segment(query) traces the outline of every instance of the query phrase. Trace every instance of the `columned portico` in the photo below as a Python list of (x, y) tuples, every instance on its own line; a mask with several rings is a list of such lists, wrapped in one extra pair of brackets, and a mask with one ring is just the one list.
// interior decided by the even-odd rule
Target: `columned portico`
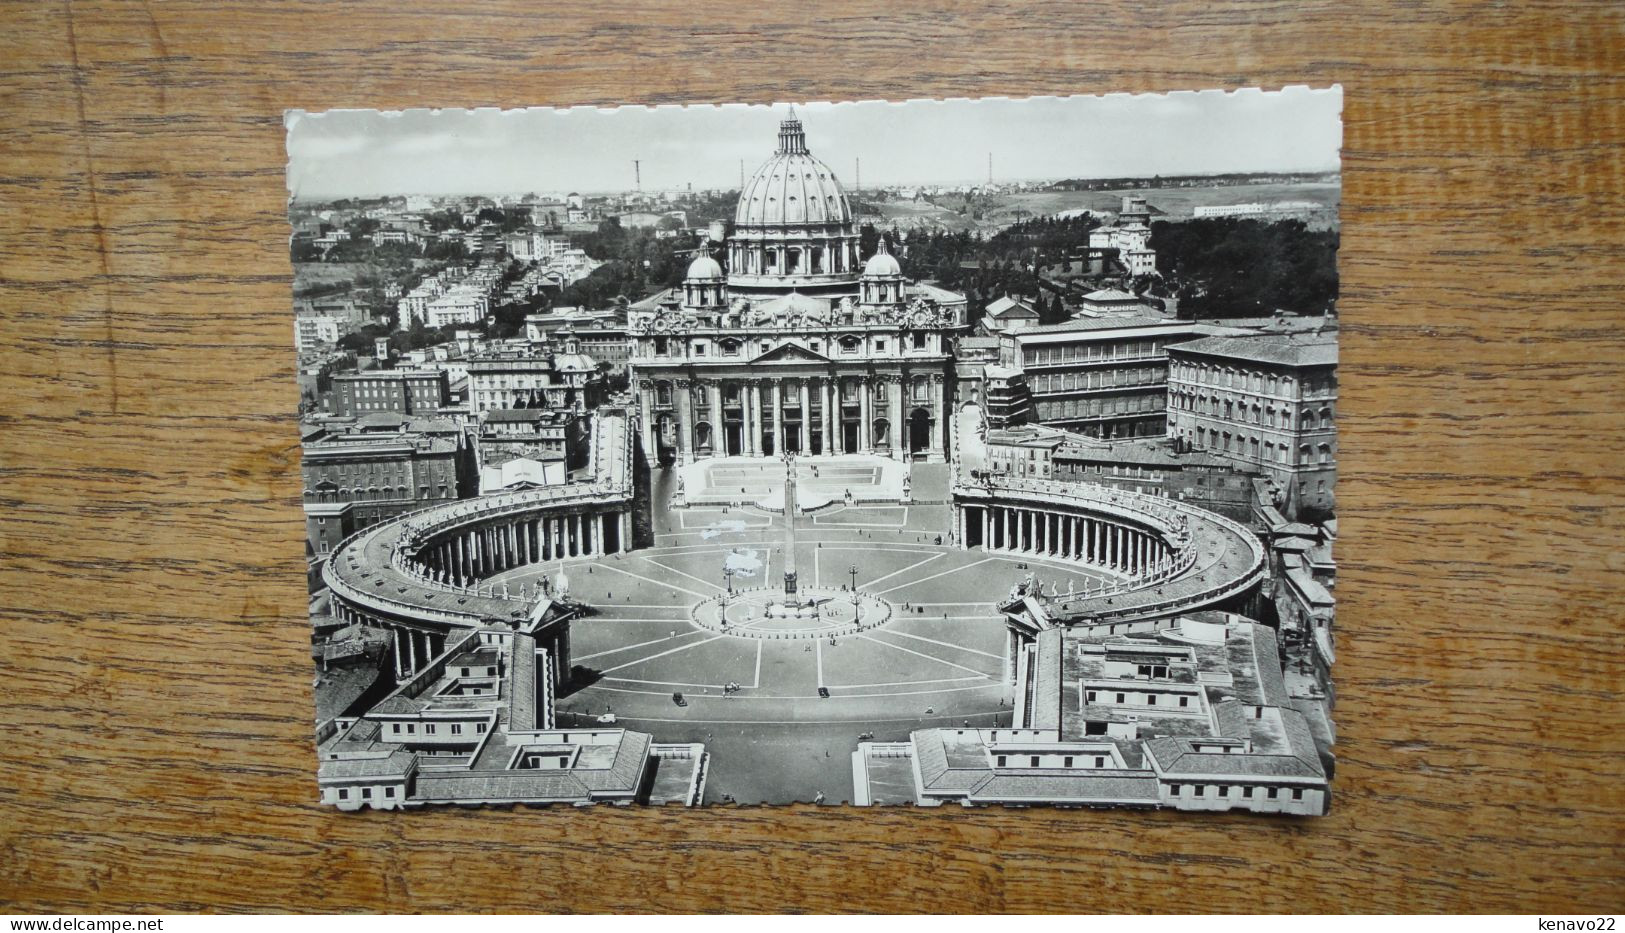
[[(717, 456), (778, 456), (791, 449), (801, 456), (865, 453), (907, 459), (913, 451), (913, 423), (921, 411), (931, 411), (930, 438), (919, 454), (935, 462), (946, 458), (940, 413), (947, 410), (944, 381), (929, 380), (929, 399), (915, 399), (911, 381), (901, 373), (834, 366), (799, 368), (783, 376), (755, 377), (743, 370), (694, 368), (648, 375), (638, 394), (650, 462), (655, 462), (655, 453), (664, 445), (679, 464)], [(673, 387), (668, 405), (658, 401), (651, 384), (668, 379)], [(843, 406), (843, 383), (856, 390), (854, 406)], [(661, 421), (671, 424), (670, 439), (661, 437)], [(706, 403), (703, 410), (694, 403), (697, 397)]]

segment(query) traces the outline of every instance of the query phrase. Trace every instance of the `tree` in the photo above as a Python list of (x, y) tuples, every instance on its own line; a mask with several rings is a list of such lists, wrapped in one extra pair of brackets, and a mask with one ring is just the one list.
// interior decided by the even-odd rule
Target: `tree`
[(1318, 314), (1334, 307), (1338, 294), (1336, 263), (1338, 232), (1309, 230), (1301, 220), (1284, 220), (1270, 223), (1232, 218), (1199, 218), (1177, 224), (1159, 220), (1152, 225), (1151, 246), (1157, 253), (1164, 289), (1180, 299), (1181, 317), (1227, 318), (1266, 315), (1278, 309), (1304, 314)]

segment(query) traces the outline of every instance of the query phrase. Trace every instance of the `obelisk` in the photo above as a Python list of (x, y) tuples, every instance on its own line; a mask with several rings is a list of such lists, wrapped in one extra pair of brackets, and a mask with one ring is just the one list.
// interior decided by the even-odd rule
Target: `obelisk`
[(796, 478), (793, 455), (785, 455), (786, 471), (784, 497), (785, 531), (784, 542), (784, 590), (786, 603), (791, 606), (799, 606), (799, 601), (796, 596), (797, 590), (797, 577), (795, 565)]

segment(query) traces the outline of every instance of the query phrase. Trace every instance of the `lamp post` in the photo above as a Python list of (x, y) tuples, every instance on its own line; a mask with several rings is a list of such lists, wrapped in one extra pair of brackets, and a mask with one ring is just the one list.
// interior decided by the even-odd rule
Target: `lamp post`
[(732, 567), (725, 565), (723, 572), (725, 579), (727, 595), (730, 599), (733, 594), (731, 586), (731, 580), (736, 571)]
[(855, 606), (858, 601), (858, 592), (856, 588), (856, 577), (858, 570), (855, 564), (849, 567), (849, 573), (852, 579), (851, 590), (852, 600)]

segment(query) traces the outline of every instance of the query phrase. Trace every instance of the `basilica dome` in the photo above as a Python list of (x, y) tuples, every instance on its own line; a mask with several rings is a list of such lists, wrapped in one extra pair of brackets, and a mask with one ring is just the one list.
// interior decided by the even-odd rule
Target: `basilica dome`
[(853, 218), (846, 194), (830, 168), (809, 154), (802, 125), (793, 114), (780, 124), (778, 149), (746, 182), (737, 205), (735, 220), (737, 225), (761, 227), (828, 225), (850, 225)]
[(802, 125), (793, 112), (779, 125), (777, 150), (744, 185), (737, 205), (734, 228), (727, 244), (727, 288), (735, 297), (768, 299), (792, 293), (830, 299), (857, 295), (860, 239), (846, 194), (830, 168), (809, 154)]

